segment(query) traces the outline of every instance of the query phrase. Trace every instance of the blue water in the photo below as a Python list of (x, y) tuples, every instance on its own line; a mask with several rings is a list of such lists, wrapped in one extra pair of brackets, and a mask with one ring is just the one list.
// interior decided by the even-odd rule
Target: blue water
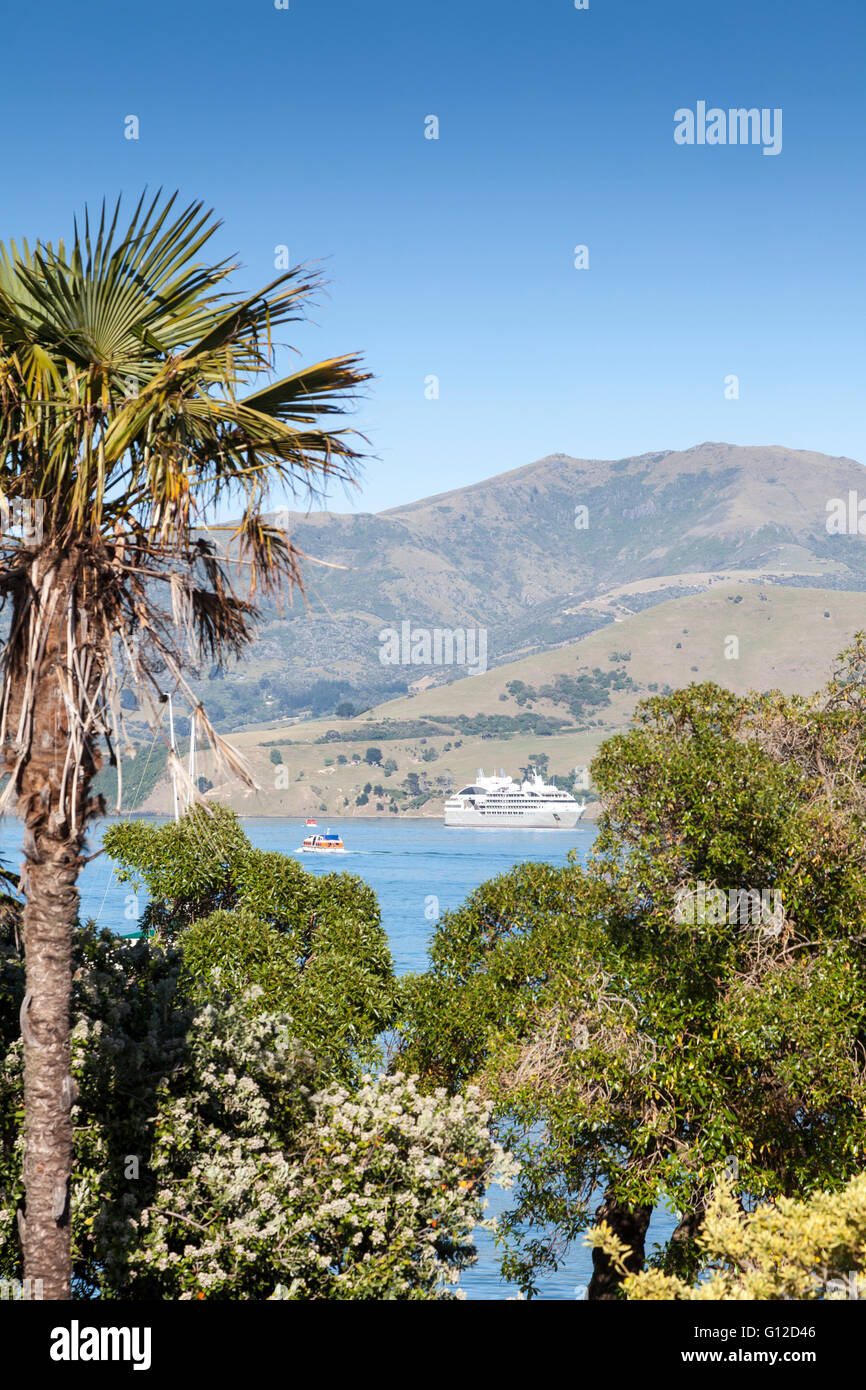
[[(333, 825), (343, 836), (347, 852), (330, 855), (296, 854), (303, 866), (315, 874), (344, 869), (362, 877), (376, 892), (398, 973), (423, 970), (437, 914), (457, 908), (475, 887), (520, 862), (547, 862), (564, 865), (572, 848), (583, 862), (596, 835), (594, 825), (579, 825), (571, 831), (530, 831), (446, 829), (440, 821), (389, 819), (335, 821)], [(134, 901), (128, 886), (117, 883), (110, 862), (104, 854), (85, 866), (80, 877), (81, 915), (121, 933), (133, 932), (143, 903)], [(460, 1281), (469, 1299), (498, 1300), (517, 1295), (517, 1289), (504, 1283), (499, 1274), (499, 1255), (490, 1236), (484, 1231), (477, 1233), (478, 1263)], [(540, 1280), (540, 1299), (570, 1300), (582, 1298), (592, 1270), (589, 1251), (579, 1244), (557, 1273)], [(245, 818), (243, 827), (255, 847), (295, 855), (305, 835), (301, 819)], [(12, 818), (0, 821), (0, 859), (12, 870), (20, 863), (21, 825)], [(668, 1212), (654, 1216), (647, 1247), (668, 1236), (675, 1222)], [(509, 1193), (494, 1189), (489, 1195), (488, 1216), (500, 1212), (508, 1205)], [(90, 853), (98, 849), (106, 821), (94, 825), (90, 838)], [(330, 828), (323, 817), (318, 830)]]

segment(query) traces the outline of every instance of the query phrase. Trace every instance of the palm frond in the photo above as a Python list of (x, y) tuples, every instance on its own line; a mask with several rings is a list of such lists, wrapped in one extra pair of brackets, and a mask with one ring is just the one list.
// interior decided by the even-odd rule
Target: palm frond
[[(254, 636), (256, 594), (303, 587), (303, 555), (266, 515), (275, 494), (317, 494), (332, 481), (353, 482), (362, 456), (357, 433), (329, 422), (346, 411), (367, 378), (357, 354), (332, 357), (256, 387), (255, 378), (273, 375), (274, 332), (304, 319), (321, 282), (304, 267), (294, 267), (254, 294), (231, 294), (225, 287), (237, 264), (208, 258), (206, 247), (220, 225), (200, 201), (183, 207), (160, 193), (139, 198), (128, 224), (122, 227), (120, 200), (75, 223), (69, 242), (0, 243), (0, 497), (39, 499), (43, 506), (41, 539), (29, 546), (7, 535), (0, 537), (0, 594), (12, 600), (12, 626), (0, 659), (0, 732), (10, 777), (2, 798), (24, 794), (33, 750), (34, 713), (46, 679), (56, 687), (65, 739), (60, 777), (66, 817), (77, 823), (88, 814), (77, 797), (98, 762), (98, 746), (123, 747), (125, 736), (118, 690), (131, 680), (160, 728), (165, 684), (194, 700), (183, 673), (201, 652), (216, 660), (240, 653)], [(223, 553), (201, 535), (215, 509), (237, 509)], [(200, 725), (227, 766), (244, 771), (199, 710)]]

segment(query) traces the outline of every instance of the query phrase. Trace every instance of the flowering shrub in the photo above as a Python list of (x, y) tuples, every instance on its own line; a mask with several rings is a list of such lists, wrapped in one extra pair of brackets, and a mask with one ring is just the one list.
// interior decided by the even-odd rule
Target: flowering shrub
[[(75, 1151), (71, 1207), (77, 1292), (118, 1299), (430, 1299), (454, 1297), (459, 1272), (474, 1258), (471, 1233), (483, 1216), (483, 1189), (494, 1177), (508, 1182), (511, 1163), (489, 1136), (487, 1108), (474, 1090), (453, 1099), (442, 1090), (423, 1096), (410, 1076), (394, 1075), (348, 1083), (296, 1039), (296, 1021), (287, 1013), (256, 1011), (260, 1000), (226, 995), (206, 1003), (186, 993), (181, 949), (146, 941), (131, 945), (89, 926), (77, 932), (73, 1045)], [(8, 932), (0, 952), (0, 1037), (8, 1041), (0, 1065), (0, 1275), (21, 1277), (15, 1212), (21, 1201), (21, 1042), (12, 1038), (22, 989), (16, 951)]]
[(427, 1096), (417, 1091), (414, 1079), (398, 1073), (365, 1084), (356, 1094), (334, 1086), (314, 1096), (315, 1119), (304, 1164), (298, 1168), (292, 1198), (298, 1212), (291, 1232), (296, 1239), (290, 1283), (277, 1285), (273, 1298), (317, 1298), (410, 1299), (457, 1296), (449, 1288), (475, 1256), (471, 1231), (482, 1222), (484, 1188), (493, 1179), (510, 1186), (515, 1169), (508, 1155), (488, 1137), (489, 1108), (473, 1086), (462, 1096), (448, 1097), (443, 1088)]

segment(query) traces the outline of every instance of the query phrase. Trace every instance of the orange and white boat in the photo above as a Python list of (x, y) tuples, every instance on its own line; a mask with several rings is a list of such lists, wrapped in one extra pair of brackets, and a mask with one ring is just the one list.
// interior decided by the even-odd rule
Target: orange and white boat
[(308, 852), (322, 852), (331, 853), (344, 851), (345, 847), (339, 834), (329, 829), (326, 833), (307, 836), (302, 843), (301, 850)]

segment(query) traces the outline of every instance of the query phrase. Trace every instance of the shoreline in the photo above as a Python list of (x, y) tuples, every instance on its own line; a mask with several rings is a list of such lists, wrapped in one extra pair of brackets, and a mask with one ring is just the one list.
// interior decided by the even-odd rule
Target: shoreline
[[(415, 815), (399, 816), (381, 814), (361, 816), (344, 816), (322, 812), (317, 818), (323, 826), (329, 821), (364, 822), (379, 821), (391, 824), (421, 821), (426, 822), (444, 824), (444, 818), (440, 816)], [(510, 832), (524, 830), (528, 833), (566, 832), (586, 823), (595, 823), (597, 817), (585, 813), (573, 827), (526, 827), (518, 825), (504, 826), (455, 826), (443, 827), (451, 830), (490, 831), (506, 830)], [(124, 813), (107, 812), (97, 819), (118, 822), (137, 819), (172, 820), (172, 812), (154, 810)], [(240, 821), (298, 821), (302, 829), (306, 826), (304, 815), (260, 813), (249, 814), (238, 812)]]

